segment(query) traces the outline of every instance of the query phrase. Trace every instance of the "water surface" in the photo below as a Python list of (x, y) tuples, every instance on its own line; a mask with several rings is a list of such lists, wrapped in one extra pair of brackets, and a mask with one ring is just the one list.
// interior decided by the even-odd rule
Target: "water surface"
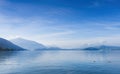
[(51, 51), (28, 51), (10, 52), (0, 52), (0, 74), (120, 74), (120, 51), (82, 51), (76, 50), (78, 51), (71, 50), (67, 51), (61, 50), (53, 50)]

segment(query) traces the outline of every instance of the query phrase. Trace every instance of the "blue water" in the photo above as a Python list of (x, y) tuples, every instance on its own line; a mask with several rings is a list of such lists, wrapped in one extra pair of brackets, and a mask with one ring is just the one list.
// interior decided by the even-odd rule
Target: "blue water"
[(58, 50), (54, 50), (50, 51), (28, 51), (10, 52), (0, 52), (0, 74), (120, 74), (120, 51), (86, 51), (76, 51), (72, 50), (68, 51)]

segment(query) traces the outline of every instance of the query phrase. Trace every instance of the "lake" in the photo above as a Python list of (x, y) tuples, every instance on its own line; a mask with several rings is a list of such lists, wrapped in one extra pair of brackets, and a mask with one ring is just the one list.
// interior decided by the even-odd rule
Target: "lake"
[(46, 50), (44, 51), (20, 51), (16, 52), (10, 51), (4, 52), (0, 52), (0, 74), (120, 74), (120, 51), (116, 50), (106, 51), (90, 51), (72, 50)]

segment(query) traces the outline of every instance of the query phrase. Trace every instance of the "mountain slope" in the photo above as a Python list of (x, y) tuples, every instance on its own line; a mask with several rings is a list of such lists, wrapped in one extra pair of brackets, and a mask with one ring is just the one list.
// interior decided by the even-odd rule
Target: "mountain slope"
[(26, 50), (18, 46), (7, 40), (2, 38), (0, 38), (0, 51), (15, 51)]
[(10, 41), (17, 45), (23, 48), (30, 50), (33, 50), (31, 51), (38, 49), (36, 50), (41, 49), (46, 49), (46, 46), (43, 45), (34, 41), (24, 39), (20, 38), (17, 38)]
[(120, 50), (120, 47), (116, 46), (108, 46), (103, 45), (99, 46), (89, 47), (82, 49), (85, 50)]

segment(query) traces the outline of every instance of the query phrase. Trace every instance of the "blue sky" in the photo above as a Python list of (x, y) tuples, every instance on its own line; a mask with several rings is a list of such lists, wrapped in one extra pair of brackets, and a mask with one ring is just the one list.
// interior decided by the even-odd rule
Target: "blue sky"
[(104, 44), (119, 45), (120, 43), (120, 0), (0, 0), (0, 37), (2, 37), (8, 39), (13, 39), (19, 37), (36, 41), (42, 43), (46, 45), (52, 45), (61, 47), (66, 48), (78, 47), (91, 44)]

